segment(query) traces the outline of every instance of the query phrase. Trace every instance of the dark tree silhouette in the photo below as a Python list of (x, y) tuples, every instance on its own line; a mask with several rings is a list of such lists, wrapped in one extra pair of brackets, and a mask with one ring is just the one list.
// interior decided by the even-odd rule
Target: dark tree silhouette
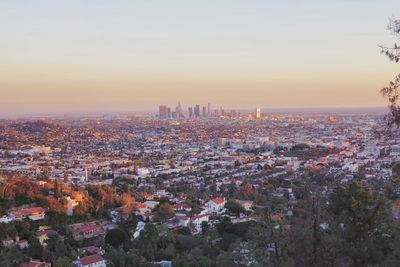
[(127, 239), (126, 234), (121, 230), (117, 228), (118, 229), (113, 229), (107, 232), (105, 239), (106, 243), (110, 244), (111, 245), (115, 248), (117, 248), (125, 243)]
[[(389, 47), (384, 45), (380, 45), (381, 51), (381, 53), (387, 55), (390, 60), (396, 62), (397, 64), (400, 60), (400, 44), (394, 43), (393, 47)], [(392, 34), (398, 37), (399, 37), (400, 33), (400, 19), (390, 18), (389, 17), (389, 22), (388, 29)]]
[[(400, 124), (400, 112), (399, 97), (399, 93), (398, 89), (400, 86), (400, 74), (395, 77), (395, 79), (390, 82), (388, 86), (381, 89), (381, 94), (388, 99), (389, 103), (389, 113), (385, 116), (385, 120), (390, 130), (394, 127), (399, 130)], [(381, 53), (386, 55), (390, 60), (398, 64), (400, 60), (400, 44), (394, 42), (394, 45), (390, 47), (382, 45), (380, 45)], [(400, 40), (400, 19), (389, 18), (388, 30)]]

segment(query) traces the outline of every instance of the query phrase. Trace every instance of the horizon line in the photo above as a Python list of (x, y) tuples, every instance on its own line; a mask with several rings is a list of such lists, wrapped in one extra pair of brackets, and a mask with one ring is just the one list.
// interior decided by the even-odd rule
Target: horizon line
[[(157, 114), (158, 112), (157, 107), (156, 109), (146, 110), (139, 110), (131, 111), (127, 110), (123, 111), (88, 111), (66, 112), (30, 112), (12, 113), (4, 114), (0, 113), (0, 119), (26, 119), (34, 117), (48, 117), (71, 116), (96, 116), (119, 115), (146, 115)], [(343, 107), (337, 106), (339, 107), (281, 107), (283, 108), (275, 107), (271, 107), (269, 108), (265, 107), (243, 108), (223, 108), (224, 110), (229, 111), (233, 110), (238, 111), (243, 111), (247, 112), (255, 110), (256, 108), (260, 108), (262, 112), (283, 112), (281, 113), (290, 112), (294, 112), (296, 111), (301, 113), (308, 112), (343, 112), (356, 111), (365, 113), (372, 112), (374, 113), (378, 111), (383, 112), (389, 108), (386, 106), (359, 106), (355, 107), (341, 106)]]

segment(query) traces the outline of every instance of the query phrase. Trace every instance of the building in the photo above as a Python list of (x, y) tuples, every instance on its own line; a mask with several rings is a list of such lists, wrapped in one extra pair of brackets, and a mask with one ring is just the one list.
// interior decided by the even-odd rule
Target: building
[(46, 262), (42, 262), (38, 260), (31, 260), (30, 262), (24, 263), (20, 266), (23, 267), (51, 267), (51, 263)]
[(106, 267), (106, 262), (105, 258), (98, 254), (94, 254), (94, 255), (89, 256), (78, 259), (72, 263), (79, 267)]
[(16, 247), (22, 250), (23, 249), (25, 249), (29, 247), (29, 244), (27, 240), (21, 239), (17, 236), (15, 239), (15, 240), (10, 238), (2, 240), (2, 242), (3, 246), (8, 248), (12, 248)]
[(254, 206), (254, 205), (253, 201), (238, 200), (234, 200), (239, 204), (247, 211), (251, 211), (253, 206)]
[(88, 254), (92, 255), (96, 254), (103, 255), (105, 254), (105, 250), (100, 247), (94, 246), (89, 246), (87, 247), (79, 248), (78, 251), (80, 255), (88, 255)]
[(194, 108), (194, 115), (195, 117), (199, 117), (200, 115), (200, 105), (196, 105)]
[(79, 241), (90, 238), (104, 235), (104, 229), (99, 225), (94, 222), (86, 222), (82, 223), (79, 223), (71, 225), (69, 225), (69, 227), (75, 240)]
[(258, 108), (256, 110), (256, 119), (260, 119), (261, 117), (261, 110), (262, 109)]
[(209, 223), (209, 215), (207, 214), (198, 214), (200, 215), (196, 215), (190, 218), (190, 227), (194, 233), (198, 233), (202, 232), (202, 223), (205, 222)]
[(206, 206), (209, 212), (212, 213), (218, 213), (222, 212), (226, 203), (226, 201), (224, 198), (218, 197), (213, 199), (212, 199), (206, 203)]
[(31, 208), (20, 208), (9, 212), (9, 217), (13, 220), (22, 220), (26, 218), (28, 218), (31, 220), (35, 221), (39, 220), (43, 220), (45, 216), (45, 209), (41, 207), (33, 207)]
[(163, 267), (172, 267), (173, 265), (172, 266), (172, 261), (171, 261), (161, 260), (163, 261), (156, 262), (152, 262), (152, 264)]
[(175, 114), (176, 118), (182, 118), (184, 117), (183, 112), (183, 110), (180, 102), (178, 102), (178, 104), (176, 108), (175, 109)]
[(171, 118), (172, 116), (171, 112), (171, 108), (169, 106), (167, 109), (167, 118)]
[(220, 116), (224, 117), (225, 115), (225, 111), (221, 106), (220, 109), (220, 114), (219, 112)]
[(159, 108), (159, 119), (164, 119), (168, 118), (168, 110), (167, 106), (163, 105), (160, 105)]
[(191, 107), (188, 108), (189, 118), (192, 118), (193, 116), (193, 108)]

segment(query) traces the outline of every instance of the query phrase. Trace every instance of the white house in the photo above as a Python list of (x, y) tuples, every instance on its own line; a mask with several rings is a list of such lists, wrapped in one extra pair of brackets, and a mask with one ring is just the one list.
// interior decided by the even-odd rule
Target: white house
[(206, 203), (206, 207), (210, 213), (218, 213), (222, 212), (226, 203), (226, 200), (223, 198), (218, 197), (213, 199), (212, 199)]
[(196, 215), (192, 217), (191, 217), (190, 221), (190, 225), (193, 230), (197, 233), (200, 233), (202, 231), (202, 227), (201, 227), (203, 222), (209, 222), (209, 216), (208, 214), (205, 214), (201, 215)]

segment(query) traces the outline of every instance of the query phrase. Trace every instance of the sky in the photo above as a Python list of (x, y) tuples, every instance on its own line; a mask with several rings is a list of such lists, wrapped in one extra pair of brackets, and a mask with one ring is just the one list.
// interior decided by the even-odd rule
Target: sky
[(378, 44), (392, 45), (397, 39), (387, 31), (388, 16), (400, 17), (400, 0), (336, 0), (332, 1), (310, 0), (125, 0), (1, 0), (0, 5), (0, 114), (72, 113), (83, 112), (131, 112), (145, 110), (156, 110), (161, 103), (175, 107), (178, 101), (185, 107), (196, 104), (205, 105), (210, 101), (215, 108), (254, 108), (374, 107), (387, 105), (378, 92), (400, 71), (400, 64), (393, 63), (379, 53)]

